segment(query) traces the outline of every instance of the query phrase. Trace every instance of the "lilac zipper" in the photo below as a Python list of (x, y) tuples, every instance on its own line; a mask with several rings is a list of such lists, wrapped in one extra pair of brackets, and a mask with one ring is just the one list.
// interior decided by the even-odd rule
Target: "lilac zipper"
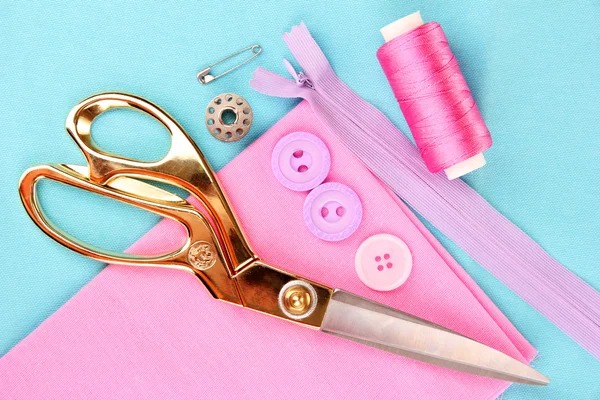
[(600, 361), (600, 293), (554, 259), (526, 234), (502, 215), (470, 187), (460, 179), (450, 181), (440, 174), (432, 174), (427, 170), (416, 149), (404, 134), (381, 112), (354, 92), (337, 77), (325, 56), (303, 23), (282, 36), (304, 72), (297, 73), (288, 61), (284, 59), (284, 64), (293, 77), (293, 81), (261, 68), (255, 70), (250, 86), (261, 93), (277, 97), (306, 99), (321, 122), (333, 133), (383, 182), (401, 198), (458, 245), (477, 262)]

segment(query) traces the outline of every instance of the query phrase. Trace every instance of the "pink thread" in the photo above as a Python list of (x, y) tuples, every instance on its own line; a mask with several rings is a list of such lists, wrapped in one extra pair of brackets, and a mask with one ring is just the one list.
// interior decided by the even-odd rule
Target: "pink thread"
[(429, 22), (393, 39), (379, 48), (377, 56), (407, 122), (420, 153), (428, 169), (432, 172), (439, 172), (484, 151), (491, 146), (492, 140), (489, 132), (461, 72), (457, 61), (450, 49), (445, 35), (440, 25), (435, 22)]

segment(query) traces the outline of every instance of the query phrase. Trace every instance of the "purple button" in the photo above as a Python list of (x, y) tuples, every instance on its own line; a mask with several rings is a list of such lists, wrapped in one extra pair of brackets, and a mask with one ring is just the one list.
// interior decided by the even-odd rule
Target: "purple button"
[(306, 132), (294, 132), (280, 139), (273, 150), (271, 163), (273, 172), (278, 181), (283, 185), (288, 188), (295, 191), (307, 191), (314, 188), (323, 182), (329, 172), (331, 163), (330, 154), (324, 142), (314, 135)]
[(408, 278), (412, 270), (412, 257), (409, 249), (405, 242), (395, 236), (388, 234), (378, 234), (370, 237), (361, 244), (358, 249), (355, 258), (355, 266), (357, 274), (362, 282), (370, 288), (379, 291), (389, 291), (397, 288), (403, 284)]
[(342, 184), (333, 182), (329, 182), (319, 186), (310, 192), (305, 201), (303, 213), (305, 222), (310, 231), (319, 238), (328, 241), (340, 241), (350, 236), (358, 227), (362, 219), (362, 207), (361, 202), (357, 194), (350, 188)]

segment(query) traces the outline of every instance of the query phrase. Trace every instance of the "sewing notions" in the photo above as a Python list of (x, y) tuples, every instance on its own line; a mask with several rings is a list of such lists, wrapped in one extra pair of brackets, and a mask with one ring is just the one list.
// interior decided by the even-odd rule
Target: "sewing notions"
[[(219, 140), (226, 142), (233, 142), (242, 139), (249, 131), (251, 127), (253, 119), (253, 115), (251, 107), (245, 99), (237, 94), (225, 93), (217, 96), (208, 104), (205, 115), (206, 125), (212, 136)], [(227, 120), (228, 113), (231, 118)]]
[(491, 137), (463, 76), (456, 59), (452, 53), (445, 35), (439, 24), (434, 22), (423, 24), (419, 14), (415, 13), (381, 30), (387, 41), (377, 52), (377, 56), (408, 124), (427, 168), (432, 172), (445, 171), (449, 179), (459, 177), (484, 165), (485, 161), (482, 152), (490, 147), (492, 143)]
[[(257, 44), (247, 47), (228, 56), (220, 60), (215, 63), (210, 65), (202, 70), (197, 74), (197, 78), (200, 83), (206, 84), (215, 80), (229, 73), (245, 64), (253, 59), (259, 55), (262, 51), (262, 47)], [(214, 66), (218, 65), (228, 60), (233, 57), (249, 50), (252, 54), (251, 56), (242, 62), (231, 68), (215, 76), (210, 74), (211, 70)]]

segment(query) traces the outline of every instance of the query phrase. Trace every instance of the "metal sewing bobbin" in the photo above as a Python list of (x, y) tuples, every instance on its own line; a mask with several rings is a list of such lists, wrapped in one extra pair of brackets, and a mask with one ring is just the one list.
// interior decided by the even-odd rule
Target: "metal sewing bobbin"
[(252, 109), (246, 100), (237, 94), (225, 93), (217, 96), (208, 104), (205, 115), (207, 128), (213, 137), (224, 142), (234, 142), (243, 138), (249, 131), (251, 127), (253, 119)]

